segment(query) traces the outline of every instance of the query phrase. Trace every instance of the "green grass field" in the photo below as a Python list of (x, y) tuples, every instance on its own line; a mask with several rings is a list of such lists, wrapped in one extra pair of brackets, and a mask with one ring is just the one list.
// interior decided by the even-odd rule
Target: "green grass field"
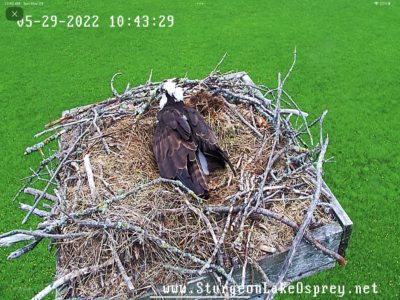
[[(33, 20), (42, 20), (43, 15), (56, 15), (59, 20), (67, 20), (68, 15), (99, 15), (98, 28), (68, 28), (66, 23), (44, 28), (39, 24), (21, 27), (5, 18), (6, 5), (2, 4), (0, 42), (0, 234), (16, 228), (35, 229), (40, 218), (32, 216), (27, 224), (20, 225), (25, 214), (18, 209), (18, 202), (32, 203), (34, 198), (23, 195), (12, 205), (11, 200), (21, 186), (20, 178), (30, 175), (28, 167), (37, 168), (40, 154), (23, 155), (25, 148), (38, 142), (32, 136), (43, 129), (45, 124), (58, 118), (63, 110), (96, 102), (112, 96), (109, 83), (112, 75), (117, 72), (124, 73), (114, 83), (120, 94), (128, 81), (133, 86), (145, 83), (152, 68), (154, 81), (183, 75), (187, 72), (190, 79), (203, 78), (213, 69), (226, 51), (229, 55), (221, 66), (222, 71), (247, 71), (255, 83), (276, 87), (278, 71), (285, 75), (293, 61), (293, 48), (297, 46), (297, 62), (284, 88), (313, 121), (325, 110), (329, 111), (324, 121), (324, 132), (329, 134), (330, 141), (326, 158), (335, 155), (336, 163), (324, 165), (325, 180), (355, 224), (346, 257), (349, 264), (326, 271), (301, 281), (306, 285), (346, 285), (345, 299), (398, 299), (400, 295), (400, 221), (399, 173), (400, 164), (399, 145), (400, 103), (400, 2), (392, 2), (388, 5), (375, 5), (374, 1), (270, 1), (261, 2), (253, 1), (116, 1), (115, 5), (89, 1), (46, 1), (43, 6), (22, 6)], [(48, 251), (46, 240), (28, 254), (11, 261), (6, 259), (11, 252), (23, 246), (22, 242), (9, 248), (0, 248), (0, 299), (30, 299), (54, 279), (55, 259)], [(137, 28), (133, 20), (138, 15), (148, 15), (151, 19), (160, 15), (174, 15), (174, 26)], [(371, 285), (376, 282), (378, 294), (359, 295), (354, 294), (354, 285)], [(111, 15), (125, 17), (125, 26), (110, 28)], [(278, 295), (275, 299), (310, 299), (313, 295)], [(318, 294), (318, 299), (337, 299), (338, 295)], [(55, 299), (53, 293), (44, 299)], [(132, 19), (128, 28), (128, 16)]]

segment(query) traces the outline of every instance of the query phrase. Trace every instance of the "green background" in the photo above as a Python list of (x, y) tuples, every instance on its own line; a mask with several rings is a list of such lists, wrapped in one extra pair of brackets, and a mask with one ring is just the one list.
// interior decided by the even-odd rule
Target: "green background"
[[(187, 74), (190, 79), (204, 78), (227, 51), (229, 55), (221, 66), (221, 70), (247, 71), (255, 83), (276, 88), (278, 71), (285, 75), (293, 61), (293, 48), (297, 46), (297, 63), (284, 87), (312, 121), (325, 110), (329, 111), (324, 121), (324, 133), (329, 133), (328, 157), (334, 155), (337, 163), (324, 165), (325, 180), (355, 224), (346, 257), (349, 263), (303, 280), (304, 285), (346, 285), (345, 299), (397, 299), (400, 293), (399, 242), (399, 199), (400, 47), (400, 3), (392, 2), (388, 5), (375, 5), (374, 1), (284, 1), (212, 1), (208, 2), (186, 1), (116, 1), (112, 3), (91, 1), (46, 1), (43, 6), (21, 6), (33, 20), (42, 20), (43, 15), (56, 15), (59, 20), (67, 20), (68, 15), (99, 15), (98, 28), (68, 28), (65, 24), (44, 28), (39, 24), (21, 27), (5, 18), (6, 5), (0, 6), (0, 95), (0, 234), (16, 228), (35, 229), (39, 219), (33, 216), (26, 225), (19, 224), (26, 214), (19, 211), (17, 202), (32, 204), (34, 198), (23, 195), (12, 205), (11, 200), (21, 186), (20, 178), (30, 175), (29, 166), (37, 169), (40, 154), (23, 155), (25, 148), (39, 142), (32, 136), (43, 129), (45, 124), (58, 118), (63, 110), (96, 102), (111, 97), (110, 78), (116, 72), (124, 73), (114, 83), (121, 94), (129, 81), (134, 86), (145, 83), (152, 68), (154, 81)], [(32, 297), (52, 281), (56, 260), (48, 253), (46, 240), (28, 254), (12, 261), (6, 259), (11, 252), (21, 247), (22, 243), (0, 250), (0, 299), (26, 299)], [(174, 27), (136, 27), (132, 20), (129, 28), (127, 19), (148, 14), (151, 19), (160, 15), (174, 15)], [(354, 295), (354, 285), (371, 285), (376, 282), (378, 294)], [(110, 28), (110, 15), (126, 17), (124, 27)], [(278, 295), (275, 299), (310, 299), (312, 295)], [(338, 295), (320, 294), (318, 299), (337, 299)]]

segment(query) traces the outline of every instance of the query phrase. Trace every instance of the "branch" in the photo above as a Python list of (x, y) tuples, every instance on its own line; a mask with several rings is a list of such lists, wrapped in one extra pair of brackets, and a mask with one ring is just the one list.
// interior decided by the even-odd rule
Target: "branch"
[[(44, 192), (37, 189), (28, 187), (24, 189), (24, 193), (36, 196), (39, 196)], [(45, 199), (49, 200), (53, 202), (57, 202), (57, 197), (47, 193), (45, 193), (43, 197)]]
[(34, 297), (33, 296), (32, 300), (38, 300), (42, 299), (48, 294), (55, 289), (56, 289), (66, 283), (79, 276), (81, 276), (85, 275), (89, 273), (96, 272), (101, 268), (105, 267), (113, 263), (114, 259), (113, 258), (108, 260), (104, 263), (98, 266), (91, 266), (74, 271), (60, 278), (53, 282), (44, 289)]
[(16, 258), (32, 250), (40, 243), (43, 238), (39, 237), (35, 237), (35, 240), (31, 243), (11, 253), (7, 258), (9, 260), (15, 259)]
[[(277, 279), (275, 282), (274, 286), (271, 290), (268, 295), (267, 300), (272, 300), (275, 294), (274, 287), (276, 288), (280, 285), (286, 274), (293, 259), (296, 252), (297, 248), (300, 243), (312, 217), (320, 196), (322, 183), (322, 170), (323, 158), (327, 148), (329, 138), (327, 137), (323, 146), (322, 147), (317, 166), (317, 187), (314, 196), (313, 200), (311, 202), (307, 212), (292, 244), (284, 262), (282, 266)], [(322, 130), (322, 119), (321, 117), (320, 126), (322, 132)], [(322, 133), (321, 134), (321, 143), (322, 141)]]
[[(21, 203), (19, 203), (19, 207), (20, 209), (28, 212), (32, 211), (33, 214), (39, 217), (44, 218), (49, 217), (51, 214), (49, 212), (37, 209), (32, 209), (32, 206)], [(37, 195), (35, 198), (36, 199)]]
[(113, 253), (115, 262), (116, 262), (118, 269), (129, 290), (133, 297), (133, 294), (135, 290), (135, 288), (128, 276), (124, 268), (117, 252), (113, 244), (114, 244), (114, 240), (113, 240), (111, 235), (106, 231), (105, 231), (109, 236), (112, 240), (109, 243), (109, 245)]
[(78, 237), (84, 236), (88, 233), (86, 232), (78, 233), (58, 234), (49, 234), (45, 233), (42, 231), (30, 231), (24, 230), (18, 229), (20, 230), (14, 230), (0, 235), (0, 239), (6, 237), (8, 237), (17, 234), (23, 234), (27, 235), (41, 238), (62, 239), (70, 239)]
[(90, 162), (90, 156), (91, 155), (87, 154), (84, 157), (84, 164), (87, 175), (88, 183), (90, 188), (91, 194), (91, 195), (94, 199), (96, 196), (96, 191), (93, 174)]
[(38, 204), (39, 202), (44, 196), (51, 183), (57, 175), (64, 163), (72, 152), (80, 140), (89, 130), (91, 125), (89, 125), (89, 126), (77, 139), (68, 152), (60, 163), (58, 167), (53, 174), (53, 175), (46, 186), (42, 193), (34, 203), (31, 210), (29, 211), (27, 215), (22, 222), (22, 224), (25, 224), (31, 214)]
[(15, 235), (8, 237), (0, 238), (0, 248), (3, 247), (7, 247), (11, 246), (16, 243), (23, 241), (30, 240), (34, 238), (33, 236), (24, 234), (15, 234)]
[(112, 92), (113, 95), (117, 97), (119, 97), (119, 96), (116, 90), (114, 89), (113, 84), (115, 77), (119, 75), (122, 75), (122, 73), (117, 73), (113, 75), (110, 83), (111, 88)]
[(243, 116), (231, 105), (224, 98), (224, 101), (225, 105), (229, 108), (238, 116), (241, 121), (245, 124), (256, 134), (258, 138), (262, 139), (263, 137), (261, 133), (249, 123), (245, 120)]

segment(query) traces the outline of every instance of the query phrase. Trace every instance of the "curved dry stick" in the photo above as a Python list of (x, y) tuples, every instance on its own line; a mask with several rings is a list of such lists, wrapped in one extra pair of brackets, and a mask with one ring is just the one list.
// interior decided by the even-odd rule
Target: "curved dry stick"
[(122, 73), (117, 73), (113, 75), (110, 83), (111, 88), (113, 95), (119, 97), (119, 95), (115, 89), (114, 90), (113, 84), (115, 77), (119, 75), (122, 75)]

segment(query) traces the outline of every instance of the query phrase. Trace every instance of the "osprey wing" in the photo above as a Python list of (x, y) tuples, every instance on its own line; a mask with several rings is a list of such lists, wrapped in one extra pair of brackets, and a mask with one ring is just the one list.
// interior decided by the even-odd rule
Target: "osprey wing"
[(228, 164), (235, 176), (236, 176), (236, 172), (233, 166), (230, 161), (228, 156), (224, 150), (222, 150), (214, 133), (210, 127), (206, 122), (203, 116), (196, 109), (189, 107), (185, 107), (186, 115), (194, 134), (194, 138), (197, 142), (200, 151), (202, 151), (205, 155), (213, 158), (217, 160), (221, 165), (225, 166), (225, 162)]
[(192, 190), (198, 195), (203, 195), (207, 194), (209, 189), (203, 173), (200, 168), (196, 151), (196, 145), (193, 139), (190, 126), (185, 117), (177, 109), (163, 109), (157, 114), (158, 123), (153, 138), (153, 151), (162, 177), (170, 179), (178, 179), (187, 187)]

